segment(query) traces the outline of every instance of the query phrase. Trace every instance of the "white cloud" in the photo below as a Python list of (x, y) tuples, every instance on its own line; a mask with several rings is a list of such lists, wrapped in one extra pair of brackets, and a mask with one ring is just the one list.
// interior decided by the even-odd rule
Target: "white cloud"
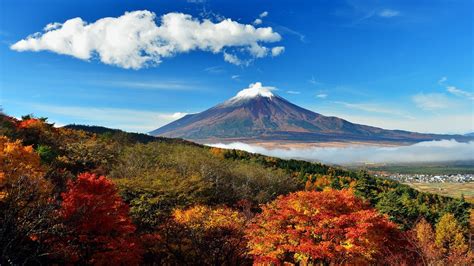
[(174, 112), (176, 113), (168, 114), (159, 114), (158, 116), (162, 118), (168, 119), (172, 119), (174, 120), (179, 119), (185, 116), (186, 114), (187, 116), (187, 113), (179, 112)]
[(474, 95), (473, 93), (462, 90), (459, 89), (453, 86), (449, 86), (445, 89), (447, 89), (447, 91), (457, 96), (464, 97), (471, 100), (474, 100)]
[(278, 47), (274, 47), (271, 49), (271, 53), (273, 57), (275, 57), (279, 55), (284, 52), (285, 48), (286, 47), (280, 46), (276, 46)]
[(240, 76), (241, 75), (233, 75), (232, 74), (231, 79), (235, 80), (239, 80)]
[(219, 74), (225, 72), (225, 69), (221, 66), (210, 66), (212, 67), (208, 67), (203, 70), (209, 73), (215, 74)]
[(263, 23), (262, 19), (257, 18), (257, 19), (254, 20), (253, 24), (255, 25), (259, 25)]
[(345, 147), (316, 147), (300, 149), (296, 148), (288, 149), (267, 149), (259, 146), (242, 143), (236, 143), (224, 144), (220, 143), (207, 145), (221, 148), (245, 150), (245, 151), (283, 158), (290, 158), (303, 159), (313, 161), (320, 161), (325, 163), (340, 164), (369, 163), (391, 163), (426, 162), (441, 162), (446, 161), (469, 160), (473, 159), (474, 142), (462, 143), (452, 140), (443, 140), (439, 141), (434, 141), (422, 142), (408, 146), (387, 147), (381, 146), (367, 146), (357, 145)]
[(363, 111), (371, 113), (376, 113), (388, 115), (398, 116), (403, 117), (408, 119), (412, 119), (414, 118), (410, 115), (405, 113), (397, 109), (393, 109), (379, 104), (365, 103), (350, 103), (338, 101), (334, 103), (343, 105), (345, 107), (349, 108)]
[(268, 12), (266, 11), (265, 11), (263, 12), (260, 14), (259, 13), (259, 18), (255, 19), (253, 23), (255, 25), (259, 25), (263, 23), (262, 17), (263, 18), (267, 16), (268, 16)]
[(400, 12), (396, 10), (390, 9), (384, 9), (382, 10), (377, 14), (381, 17), (388, 18), (389, 18), (393, 17), (401, 15), (400, 14)]
[(298, 37), (301, 42), (306, 43), (306, 36), (303, 34), (297, 31), (287, 27), (279, 25), (279, 26), (276, 27), (280, 33), (294, 35)]
[(246, 50), (251, 58), (266, 56), (268, 48), (260, 44), (277, 42), (281, 40), (281, 36), (270, 27), (263, 27), (257, 28), (248, 24), (244, 24), (228, 19), (215, 23), (208, 19), (200, 20), (184, 13), (168, 13), (160, 17), (161, 25), (156, 25), (156, 15), (152, 12), (144, 10), (140, 11), (127, 12), (119, 17), (109, 17), (100, 19), (92, 23), (88, 23), (78, 17), (70, 19), (63, 23), (50, 23), (45, 27), (43, 32), (33, 34), (13, 44), (10, 48), (17, 51), (50, 51), (60, 54), (69, 55), (84, 60), (91, 60), (96, 55), (101, 62), (129, 69), (136, 69), (161, 63), (163, 58), (171, 57), (177, 54), (198, 50), (214, 53), (221, 53), (225, 49), (244, 54)]
[[(257, 44), (253, 45), (252, 45), (247, 48), (251, 54), (253, 54), (256, 58), (260, 58), (265, 57), (268, 53), (269, 49), (265, 47), (261, 46)], [(272, 51), (273, 53), (273, 51), (276, 47), (274, 48), (273, 47)]]
[(316, 97), (319, 98), (323, 99), (327, 98), (328, 95), (324, 93), (319, 93), (321, 94), (317, 94)]
[(66, 124), (71, 123), (64, 120), (73, 121), (76, 123), (91, 125), (98, 125), (113, 128), (117, 128), (128, 131), (135, 132), (141, 132), (145, 133), (155, 129), (180, 118), (186, 115), (186, 113), (180, 112), (169, 113), (145, 111), (139, 110), (102, 107), (63, 106), (47, 105), (32, 104), (28, 106), (36, 115), (50, 117), (50, 121), (57, 122), (60, 124)]
[(61, 23), (55, 22), (54, 23), (50, 23), (45, 26), (43, 30), (45, 31), (49, 31), (57, 29), (61, 27), (62, 25)]
[(288, 90), (290, 91), (286, 91), (286, 93), (291, 94), (293, 94), (296, 95), (301, 93), (298, 91)]
[(421, 109), (430, 111), (431, 110), (444, 109), (449, 107), (452, 105), (450, 100), (446, 97), (446, 95), (438, 93), (430, 93), (426, 94), (424, 93), (420, 93), (413, 96), (412, 97), (413, 102), (415, 103), (417, 107), (421, 108)]
[(251, 62), (249, 61), (244, 61), (240, 59), (235, 55), (225, 52), (223, 54), (224, 58), (224, 62), (225, 61), (232, 64), (239, 66), (244, 65), (244, 66), (249, 64)]
[(474, 100), (474, 93), (462, 90), (457, 88), (457, 87), (446, 84), (447, 80), (448, 80), (447, 77), (444, 76), (440, 78), (440, 79), (438, 82), (439, 85), (446, 86), (446, 90), (450, 93), (456, 96), (462, 97), (466, 98), (470, 100)]
[(395, 129), (412, 131), (416, 132), (445, 134), (456, 133), (462, 134), (468, 132), (474, 132), (474, 116), (471, 114), (462, 113), (452, 114), (440, 114), (425, 116), (420, 116), (409, 118), (402, 116), (388, 116), (382, 113), (371, 113), (367, 115), (358, 115), (353, 112), (333, 112), (328, 110), (323, 113), (326, 115), (339, 117), (347, 120), (351, 122), (379, 127), (387, 129)]
[(444, 83), (448, 80), (446, 76), (441, 77), (438, 81), (439, 86), (440, 85), (444, 85)]

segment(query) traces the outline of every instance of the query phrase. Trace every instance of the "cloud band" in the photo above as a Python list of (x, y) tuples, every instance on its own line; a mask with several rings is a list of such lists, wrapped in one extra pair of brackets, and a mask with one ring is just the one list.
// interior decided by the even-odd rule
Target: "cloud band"
[(81, 17), (70, 19), (63, 23), (51, 23), (46, 26), (43, 31), (31, 35), (13, 44), (10, 48), (17, 51), (50, 51), (60, 54), (69, 55), (82, 60), (90, 60), (96, 57), (103, 63), (129, 69), (139, 69), (146, 66), (161, 64), (163, 58), (171, 57), (177, 54), (198, 50), (214, 53), (232, 52), (236, 60), (225, 60), (231, 63), (237, 64), (243, 60), (237, 59), (237, 53), (252, 58), (260, 58), (268, 55), (275, 56), (283, 51), (282, 47), (267, 48), (261, 44), (281, 41), (281, 36), (270, 27), (263, 27), (257, 28), (249, 24), (244, 24), (228, 19), (215, 23), (207, 19), (201, 20), (194, 18), (190, 15), (181, 13), (168, 13), (162, 16), (160, 25), (155, 24), (156, 16), (153, 12), (143, 10), (139, 11), (127, 12), (119, 17), (109, 17), (100, 19), (92, 23), (87, 23)]

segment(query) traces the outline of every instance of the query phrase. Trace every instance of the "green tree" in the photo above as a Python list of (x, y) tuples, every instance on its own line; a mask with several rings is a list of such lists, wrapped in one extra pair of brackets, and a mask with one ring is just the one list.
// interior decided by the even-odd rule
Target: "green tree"
[(373, 204), (377, 203), (376, 202), (377, 190), (377, 186), (375, 178), (372, 177), (365, 172), (360, 172), (357, 181), (355, 188), (355, 194), (365, 199), (366, 199)]

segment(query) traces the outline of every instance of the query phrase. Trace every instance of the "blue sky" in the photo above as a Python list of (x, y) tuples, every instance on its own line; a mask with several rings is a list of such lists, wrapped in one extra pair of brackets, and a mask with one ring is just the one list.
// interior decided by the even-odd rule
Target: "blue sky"
[[(355, 122), (388, 128), (440, 133), (464, 133), (474, 131), (474, 108), (473, 1), (211, 1), (141, 0), (125, 1), (16, 1), (0, 1), (0, 104), (6, 113), (16, 116), (32, 113), (46, 117), (60, 125), (71, 123), (93, 124), (141, 132), (150, 131), (187, 113), (200, 112), (231, 97), (254, 82), (278, 88), (276, 93), (299, 105), (321, 114), (338, 116)], [(83, 27), (75, 28), (72, 35), (66, 25), (77, 23), (79, 17)], [(229, 28), (238, 31), (238, 38), (225, 34)], [(118, 35), (111, 39), (102, 38), (105, 33)], [(166, 25), (165, 16), (171, 22)]]

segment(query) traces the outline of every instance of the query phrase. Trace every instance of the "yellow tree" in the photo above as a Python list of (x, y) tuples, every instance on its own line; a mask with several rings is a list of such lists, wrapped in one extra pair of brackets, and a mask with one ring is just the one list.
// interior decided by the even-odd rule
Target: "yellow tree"
[(417, 252), (420, 256), (424, 265), (430, 265), (435, 263), (440, 260), (440, 255), (437, 250), (435, 243), (435, 234), (432, 227), (425, 219), (421, 219), (415, 226), (412, 231), (411, 234), (412, 239)]
[(220, 265), (235, 265), (244, 264), (248, 261), (246, 257), (246, 244), (244, 232), (246, 221), (242, 214), (227, 207), (211, 207), (198, 205), (184, 210), (177, 209), (173, 212), (172, 219), (163, 225), (160, 231), (160, 245), (167, 248), (166, 252), (172, 255), (172, 263), (185, 264)]
[(461, 227), (458, 223), (453, 214), (449, 213), (443, 215), (439, 221), (436, 226), (435, 237), (435, 244), (441, 253), (442, 258), (448, 263), (453, 265), (464, 264), (468, 264), (473, 263), (473, 255), (468, 246)]

